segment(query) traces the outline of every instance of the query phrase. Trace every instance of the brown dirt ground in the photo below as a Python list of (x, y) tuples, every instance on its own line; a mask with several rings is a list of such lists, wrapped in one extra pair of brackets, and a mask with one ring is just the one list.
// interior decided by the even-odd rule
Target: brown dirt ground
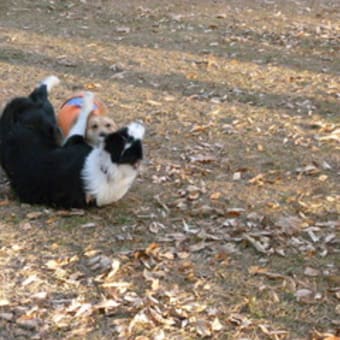
[(2, 104), (14, 96), (28, 93), (38, 81), (50, 74), (58, 75), (63, 82), (50, 96), (57, 108), (73, 91), (86, 88), (97, 92), (110, 108), (110, 114), (120, 125), (142, 118), (148, 128), (145, 143), (146, 157), (139, 179), (124, 199), (107, 208), (68, 212), (18, 203), (2, 174), (0, 181), (0, 339), (199, 339), (339, 339), (340, 288), (339, 257), (339, 129), (339, 7), (337, 1), (221, 1), (138, 0), (128, 1), (53, 1), (1, 0), (0, 5), (0, 99)]

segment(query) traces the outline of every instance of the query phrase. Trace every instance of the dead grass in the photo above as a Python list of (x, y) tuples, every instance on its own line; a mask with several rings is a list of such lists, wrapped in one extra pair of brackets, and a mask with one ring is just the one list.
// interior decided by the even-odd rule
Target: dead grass
[(87, 88), (97, 91), (109, 106), (111, 114), (120, 125), (142, 118), (147, 125), (146, 158), (140, 177), (128, 196), (113, 206), (85, 211), (67, 212), (21, 204), (15, 200), (2, 174), (0, 185), (0, 338), (9, 339), (192, 339), (335, 339), (339, 334), (338, 216), (339, 212), (339, 133), (339, 61), (338, 57), (339, 11), (336, 1), (244, 1), (188, 2), (174, 1), (85, 2), (29, 1), (0, 1), (0, 99), (3, 104), (11, 97), (26, 93), (46, 75), (57, 74), (64, 82), (50, 97), (57, 107), (75, 90)]

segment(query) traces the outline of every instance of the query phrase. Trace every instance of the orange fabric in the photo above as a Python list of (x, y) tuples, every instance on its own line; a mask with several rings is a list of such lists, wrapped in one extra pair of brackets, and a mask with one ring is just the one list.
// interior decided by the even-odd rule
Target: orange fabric
[[(75, 98), (83, 97), (83, 93), (80, 93), (66, 100), (61, 107), (60, 111), (58, 113), (57, 118), (57, 122), (63, 133), (64, 137), (68, 136), (70, 130), (75, 123), (79, 115), (81, 108), (77, 105), (71, 105), (67, 103), (72, 99)], [(90, 113), (97, 115), (107, 115), (107, 110), (106, 106), (99, 98), (95, 96), (94, 103), (97, 107)]]

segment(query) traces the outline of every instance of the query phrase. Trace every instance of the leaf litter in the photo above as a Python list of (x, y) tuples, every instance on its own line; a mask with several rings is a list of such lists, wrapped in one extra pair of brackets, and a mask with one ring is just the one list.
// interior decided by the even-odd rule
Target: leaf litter
[[(261, 8), (249, 0), (241, 7), (237, 4), (167, 4), (163, 8), (151, 0), (136, 7), (119, 4), (107, 4), (104, 9), (94, 2), (64, 3), (45, 1), (38, 6), (42, 21), (25, 24), (33, 5), (25, 0), (20, 0), (18, 6), (4, 6), (1, 32), (2, 60), (1, 100), (5, 102), (19, 85), (30, 87), (29, 72), (31, 65), (37, 78), (45, 76), (48, 66), (65, 79), (66, 89), (57, 89), (54, 100), (58, 106), (73, 90), (84, 88), (100, 93), (120, 123), (135, 119), (145, 119), (149, 132), (146, 142), (146, 163), (137, 182), (125, 199), (110, 208), (62, 211), (22, 205), (14, 200), (2, 175), (0, 185), (0, 266), (0, 338), (113, 338), (160, 339), (201, 338), (288, 339), (292, 338), (333, 339), (338, 338), (339, 292), (339, 196), (337, 190), (339, 159), (338, 155), (339, 123), (335, 116), (339, 91), (336, 80), (336, 22), (333, 2), (312, 6), (303, 0), (284, 6), (277, 1), (262, 4)], [(63, 29), (56, 31), (49, 25), (56, 20)], [(17, 24), (8, 21), (15, 14)], [(8, 61), (15, 63), (18, 73)]]

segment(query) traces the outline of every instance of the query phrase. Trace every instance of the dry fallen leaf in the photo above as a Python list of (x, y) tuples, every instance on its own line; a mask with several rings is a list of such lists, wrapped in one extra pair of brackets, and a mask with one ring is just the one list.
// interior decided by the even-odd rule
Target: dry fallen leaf
[(160, 283), (158, 278), (153, 275), (153, 273), (152, 273), (146, 269), (144, 269), (143, 274), (144, 278), (148, 281), (151, 281), (151, 289), (154, 291), (158, 290), (160, 287)]
[(211, 124), (206, 124), (208, 125), (194, 125), (190, 131), (192, 133), (202, 132), (205, 131), (211, 127)]
[(166, 338), (165, 339), (165, 334), (163, 330), (162, 329), (158, 329), (153, 332), (153, 336), (152, 339), (155, 340), (165, 340)]
[(269, 325), (259, 324), (258, 326), (260, 329), (264, 334), (269, 336), (274, 339), (279, 339), (279, 336), (284, 336), (285, 338), (288, 333), (287, 331), (279, 330), (271, 330)]
[(7, 306), (11, 304), (9, 300), (5, 298), (1, 298), (3, 299), (0, 299), (0, 307)]
[(233, 175), (232, 179), (234, 180), (232, 181), (237, 181), (241, 180), (242, 176), (242, 173), (240, 172), (235, 172)]
[(246, 316), (242, 314), (233, 313), (229, 316), (228, 321), (234, 324), (243, 328), (249, 327), (252, 323), (252, 321), (246, 317)]
[(190, 246), (189, 248), (191, 252), (198, 252), (210, 246), (210, 243), (204, 242), (206, 241), (202, 241), (198, 243)]
[(67, 67), (76, 67), (77, 65), (77, 63), (73, 60), (67, 58), (67, 57), (63, 55), (58, 57), (57, 58), (57, 64)]
[(218, 318), (219, 317), (215, 317), (213, 321), (211, 323), (211, 329), (214, 331), (221, 331), (223, 328), (223, 326)]
[(268, 271), (268, 269), (264, 267), (255, 266), (251, 266), (248, 270), (249, 273), (252, 274), (260, 274), (267, 273)]
[(290, 236), (300, 232), (302, 228), (306, 227), (307, 225), (302, 219), (296, 216), (283, 216), (278, 219), (274, 224), (283, 229), (281, 230), (286, 234)]
[(251, 184), (254, 184), (262, 186), (264, 184), (265, 176), (265, 175), (261, 173), (262, 174), (259, 174), (247, 181)]
[(114, 259), (112, 260), (111, 269), (108, 275), (107, 274), (107, 279), (110, 279), (115, 276), (118, 271), (120, 267), (120, 261), (118, 259)]
[(157, 243), (151, 243), (145, 250), (145, 254), (150, 255), (148, 256), (153, 256), (158, 257), (158, 256), (160, 249), (160, 245)]
[(112, 299), (106, 299), (94, 305), (93, 307), (95, 310), (100, 309), (109, 310), (117, 308), (119, 305), (120, 307), (120, 303)]
[(310, 267), (306, 267), (304, 271), (304, 274), (307, 276), (311, 277), (315, 277), (320, 275), (320, 271), (316, 269)]
[(52, 270), (56, 270), (56, 269), (60, 268), (61, 264), (61, 263), (56, 260), (49, 260), (46, 264), (47, 268)]
[(42, 216), (44, 214), (41, 212), (30, 212), (32, 213), (28, 213), (26, 216), (27, 218), (31, 220), (36, 219)]
[(40, 281), (40, 280), (37, 276), (36, 274), (33, 274), (31, 275), (20, 284), (23, 286), (27, 286), (36, 281)]
[(13, 321), (14, 315), (13, 313), (9, 313), (3, 312), (5, 313), (0, 313), (0, 319), (7, 321), (11, 321), (9, 322)]
[(155, 321), (159, 323), (167, 326), (171, 326), (175, 324), (175, 320), (173, 318), (165, 317), (162, 314), (160, 310), (159, 311), (156, 305), (154, 308), (148, 308), (148, 311), (153, 319)]
[(99, 83), (95, 83), (91, 82), (91, 83), (84, 84), (86, 85), (84, 87), (88, 90), (93, 90), (99, 88), (101, 88), (101, 85)]
[(219, 192), (215, 192), (211, 194), (210, 197), (211, 200), (219, 200), (221, 198), (222, 194)]
[(144, 326), (148, 325), (152, 327), (155, 327), (155, 325), (152, 321), (146, 314), (144, 310), (141, 310), (133, 317), (129, 324), (128, 329), (128, 330), (130, 334), (133, 330), (135, 328), (139, 325)]
[(49, 294), (45, 291), (41, 291), (43, 292), (38, 292), (32, 295), (32, 299), (40, 300), (41, 301), (46, 299), (48, 295)]
[(70, 210), (58, 210), (56, 213), (57, 216), (67, 217), (76, 216), (81, 216), (85, 215), (85, 211), (80, 209), (74, 209)]
[(162, 103), (157, 101), (151, 100), (147, 100), (146, 103), (152, 106), (162, 106)]
[(93, 308), (92, 304), (90, 303), (83, 303), (79, 308), (75, 314), (74, 317), (77, 318), (77, 317), (90, 316), (92, 314)]
[(245, 209), (241, 208), (233, 207), (235, 208), (230, 208), (226, 209), (226, 214), (229, 216), (237, 217), (241, 215), (241, 214), (245, 212)]
[(40, 324), (39, 319), (35, 318), (25, 315), (22, 316), (16, 320), (16, 324), (23, 328), (31, 330), (35, 330), (38, 329), (39, 325)]
[(191, 162), (208, 163), (215, 162), (217, 160), (215, 156), (211, 154), (201, 154), (199, 155), (189, 157)]
[(116, 27), (116, 32), (119, 33), (123, 33), (125, 34), (130, 33), (131, 30), (130, 27), (122, 26), (120, 27)]
[(8, 206), (10, 203), (10, 201), (6, 200), (1, 200), (0, 202), (0, 206)]
[(209, 322), (205, 320), (197, 320), (193, 325), (198, 335), (199, 335), (202, 337), (210, 337), (212, 333), (211, 332), (211, 328)]
[(249, 235), (245, 233), (244, 232), (243, 237), (244, 239), (248, 241), (251, 245), (253, 245), (256, 250), (260, 252), (265, 254), (269, 254), (270, 252), (270, 250), (267, 244), (264, 243), (259, 240), (257, 240)]
[(110, 269), (112, 264), (112, 260), (108, 257), (100, 254), (89, 259), (88, 262), (89, 267), (94, 271), (98, 270), (103, 271)]
[(80, 227), (85, 229), (88, 228), (92, 228), (96, 227), (96, 223), (91, 222), (87, 222), (89, 223), (82, 224)]
[(295, 295), (298, 301), (302, 299), (302, 298), (309, 297), (314, 293), (309, 289), (302, 288), (304, 289), (300, 289), (296, 291), (294, 295)]
[(320, 173), (320, 169), (318, 169), (314, 164), (310, 164), (304, 167), (300, 167), (296, 169), (296, 172), (302, 174), (311, 175), (315, 175), (319, 173)]

